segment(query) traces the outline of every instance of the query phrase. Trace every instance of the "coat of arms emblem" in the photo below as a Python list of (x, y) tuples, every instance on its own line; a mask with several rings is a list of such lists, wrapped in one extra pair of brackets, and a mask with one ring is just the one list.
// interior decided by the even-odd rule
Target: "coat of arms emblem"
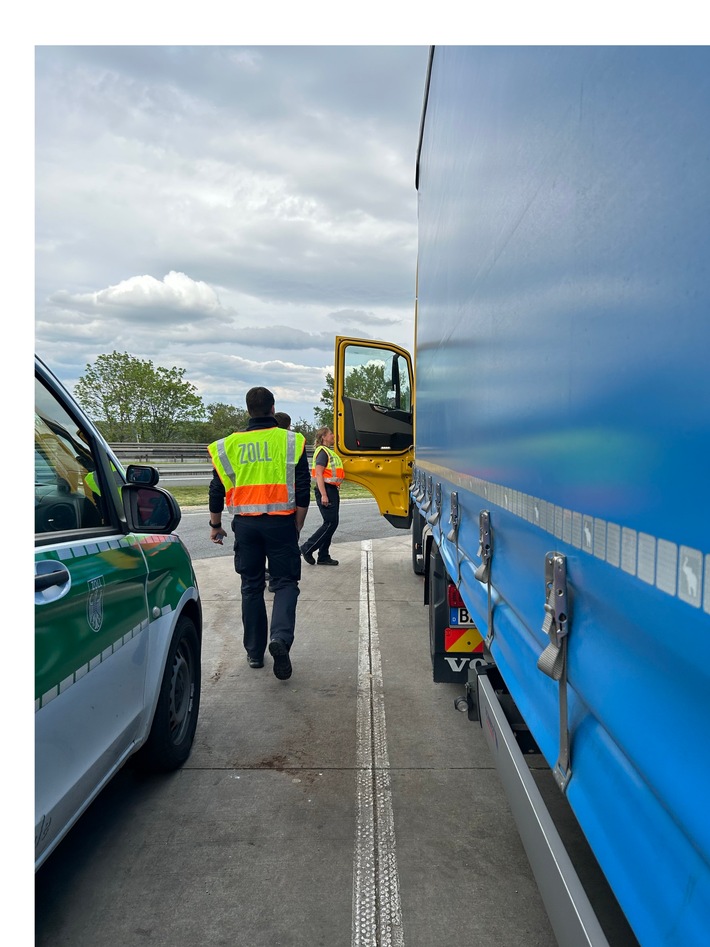
[(104, 583), (103, 576), (99, 576), (88, 581), (87, 619), (90, 626), (94, 632), (98, 632), (102, 626), (104, 615), (103, 605)]

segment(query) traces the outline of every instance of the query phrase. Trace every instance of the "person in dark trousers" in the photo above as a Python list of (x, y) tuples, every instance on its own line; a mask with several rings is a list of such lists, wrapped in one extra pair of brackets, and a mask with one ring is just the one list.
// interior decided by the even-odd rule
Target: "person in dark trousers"
[[(222, 525), (221, 515), (225, 505), (233, 516), (231, 527), (234, 534), (234, 568), (241, 577), (243, 640), (250, 668), (262, 668), (269, 635), (268, 649), (274, 661), (273, 672), (278, 679), (287, 680), (292, 674), (290, 651), (294, 640), (296, 612), (301, 566), (298, 540), (308, 509), (310, 476), (303, 435), (279, 428), (274, 417), (274, 396), (266, 387), (254, 387), (247, 392), (246, 405), (250, 419), (246, 431), (231, 434), (208, 447), (215, 470), (209, 489), (210, 539), (220, 545), (227, 534)], [(269, 630), (264, 595), (267, 556), (275, 594)]]
[[(290, 429), (291, 423), (291, 416), (284, 412), (275, 412), (274, 417), (279, 427), (287, 430)], [(270, 574), (267, 567), (265, 578), (268, 584), (268, 590), (271, 594), (275, 592), (275, 588), (271, 580)]]
[[(312, 471), (312, 478), (314, 482), (314, 495), (323, 520), (321, 527), (301, 545), (301, 552), (306, 562), (310, 564), (337, 566), (340, 562), (330, 556), (331, 541), (339, 523), (340, 485), (344, 479), (344, 471), (341, 459), (333, 449), (334, 441), (333, 432), (327, 427), (322, 427), (316, 432)], [(317, 559), (313, 556), (314, 552), (318, 554)]]

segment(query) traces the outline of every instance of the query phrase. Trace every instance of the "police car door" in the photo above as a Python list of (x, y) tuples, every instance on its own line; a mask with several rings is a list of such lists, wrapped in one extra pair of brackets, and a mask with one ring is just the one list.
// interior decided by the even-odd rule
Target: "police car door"
[(106, 453), (87, 422), (50, 378), (37, 377), (35, 424), (35, 715), (36, 853), (51, 844), (55, 833), (75, 820), (129, 751), (143, 710), (147, 646), (146, 564), (141, 549), (120, 531), (115, 496), (98, 467), (98, 454)]

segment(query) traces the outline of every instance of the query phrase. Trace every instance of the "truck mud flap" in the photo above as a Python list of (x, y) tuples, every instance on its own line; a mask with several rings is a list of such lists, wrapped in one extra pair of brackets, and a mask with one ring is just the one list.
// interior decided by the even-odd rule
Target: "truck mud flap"
[[(465, 684), (478, 666), (485, 663), (482, 637), (473, 622), (468, 623), (468, 615), (463, 616), (463, 603), (448, 574), (438, 546), (432, 541), (425, 581), (425, 598), (429, 611), (429, 634), (433, 681), (437, 683), (454, 683)], [(457, 615), (456, 627), (452, 627), (452, 613)], [(466, 624), (459, 623), (462, 617), (466, 619)]]
[(494, 689), (492, 682), (484, 672), (476, 677), (477, 701), (481, 727), (494, 759), (521, 838), (554, 932), (560, 947), (610, 947), (607, 940), (525, 760)]

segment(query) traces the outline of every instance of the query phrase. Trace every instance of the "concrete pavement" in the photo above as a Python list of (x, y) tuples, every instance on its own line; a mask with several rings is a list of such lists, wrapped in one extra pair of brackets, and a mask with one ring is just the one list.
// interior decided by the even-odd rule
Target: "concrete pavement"
[(193, 752), (183, 770), (170, 776), (147, 778), (128, 768), (115, 779), (38, 874), (36, 885), (36, 946), (231, 945), (235, 947), (386, 947), (458, 947), (462, 944), (549, 947), (556, 944), (481, 730), (452, 708), (460, 687), (431, 683), (426, 607), (422, 606), (422, 579), (412, 574), (409, 533), (388, 539), (334, 544), (339, 568), (303, 566), (292, 677), (287, 683), (276, 680), (268, 654), (264, 669), (249, 669), (241, 643), (238, 582), (230, 556), (195, 562), (204, 608), (202, 709)]

